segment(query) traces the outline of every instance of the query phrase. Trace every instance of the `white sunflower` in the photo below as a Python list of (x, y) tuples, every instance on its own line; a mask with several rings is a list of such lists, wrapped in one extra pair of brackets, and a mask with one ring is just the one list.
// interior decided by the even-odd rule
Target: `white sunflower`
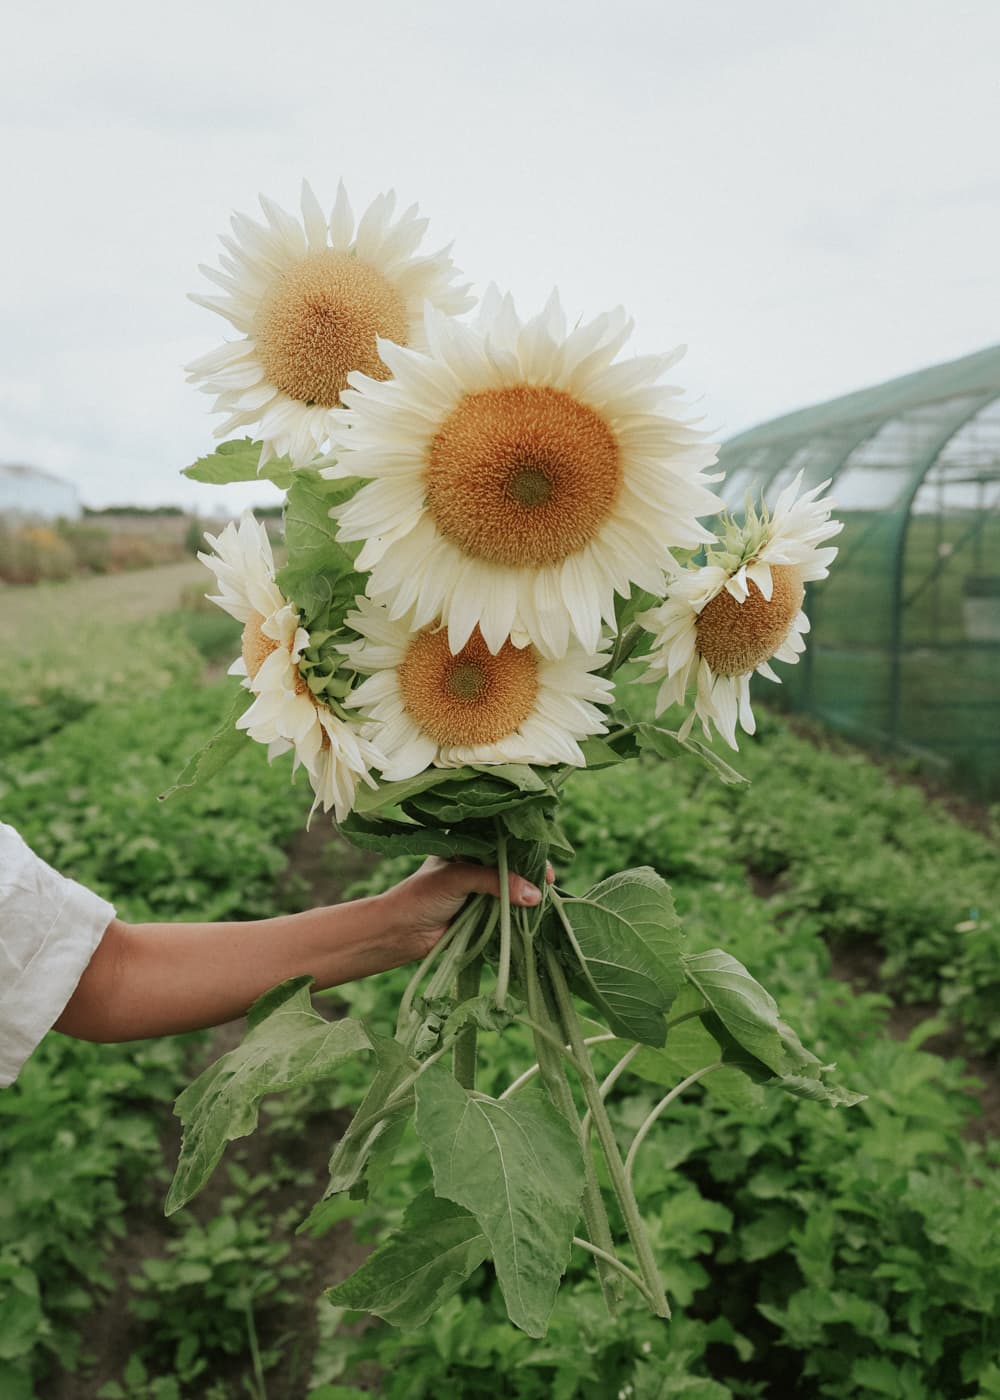
[(244, 677), (243, 684), (256, 698), (236, 723), (256, 741), (267, 745), (269, 759), (293, 749), (295, 767), (304, 766), (315, 794), (314, 808), (333, 809), (338, 822), (351, 810), (359, 780), (373, 784), (368, 772), (382, 757), (354, 726), (335, 714), (313, 694), (298, 668), (303, 653), (310, 644), (309, 632), (300, 625), (298, 610), (285, 598), (276, 584), (272, 552), (266, 530), (246, 511), (238, 527), (232, 521), (218, 537), (205, 534), (213, 554), (199, 553), (199, 559), (216, 574), (220, 593), (210, 598), (244, 625), (241, 653), (228, 672)]
[(677, 389), (657, 382), (682, 352), (615, 361), (632, 328), (620, 309), (569, 331), (556, 294), (538, 317), (522, 323), (511, 299), (490, 290), (475, 325), (460, 324), (429, 307), (425, 314), (426, 352), (379, 343), (379, 351), (394, 377), (386, 383), (355, 374), (330, 438), (340, 460), (323, 467), (323, 475), (374, 478), (336, 511), (341, 541), (365, 541), (357, 567), (371, 571), (367, 592), (397, 619), (412, 612), (417, 629), (442, 619), (453, 651), (460, 651), (478, 626), (491, 652), (528, 640), (549, 658), (565, 653), (571, 633), (589, 654), (597, 651), (603, 622), (613, 625), (615, 592), (628, 597), (632, 583), (662, 596), (672, 547), (693, 548), (712, 538), (696, 519), (722, 507), (704, 472), (716, 459), (716, 448), (676, 410)]
[(727, 519), (719, 545), (707, 551), (707, 564), (683, 569), (669, 584), (665, 603), (638, 616), (638, 621), (655, 639), (644, 681), (661, 684), (656, 703), (657, 715), (672, 704), (684, 705), (693, 682), (695, 687), (694, 703), (679, 732), (685, 737), (698, 718), (708, 739), (711, 723), (735, 750), (737, 723), (749, 734), (756, 732), (748, 685), (754, 672), (780, 683), (769, 662), (797, 663), (810, 624), (802, 608), (805, 582), (825, 578), (838, 549), (817, 547), (842, 529), (842, 523), (829, 518), (834, 502), (817, 498), (829, 481), (798, 497), (801, 474), (780, 495), (773, 512), (749, 508), (742, 524)]
[(458, 314), (473, 304), (465, 289), (452, 285), (458, 274), (446, 250), (415, 256), (429, 221), (418, 217), (416, 204), (394, 219), (395, 194), (379, 194), (356, 224), (342, 181), (329, 219), (324, 214), (309, 184), (303, 181), (301, 221), (261, 194), (264, 224), (238, 213), (232, 216), (233, 237), (222, 235), (221, 271), (202, 265), (201, 272), (222, 289), (222, 295), (192, 294), (192, 300), (224, 316), (241, 335), (187, 366), (188, 377), (216, 397), (213, 409), (228, 416), (214, 434), (219, 438), (252, 423), (262, 443), (260, 466), (277, 456), (288, 455), (295, 466), (308, 465), (325, 446), (350, 371), (361, 371), (379, 381), (390, 373), (376, 345), (379, 338), (402, 344), (421, 343), (423, 306), (429, 302), (448, 314)]
[(427, 766), (450, 767), (471, 764), (525, 763), (582, 765), (586, 762), (577, 740), (606, 732), (605, 718), (597, 706), (609, 703), (614, 688), (609, 680), (593, 674), (608, 658), (571, 646), (560, 660), (547, 659), (532, 646), (517, 647), (508, 639), (500, 648), (490, 649), (476, 628), (457, 654), (452, 652), (446, 630), (438, 626), (413, 629), (407, 619), (392, 619), (387, 608), (360, 597), (357, 610), (346, 618), (361, 639), (343, 648), (354, 668), (369, 675), (353, 694), (354, 703), (372, 718), (367, 733), (386, 757), (382, 770), (386, 781), (397, 781), (422, 772)]

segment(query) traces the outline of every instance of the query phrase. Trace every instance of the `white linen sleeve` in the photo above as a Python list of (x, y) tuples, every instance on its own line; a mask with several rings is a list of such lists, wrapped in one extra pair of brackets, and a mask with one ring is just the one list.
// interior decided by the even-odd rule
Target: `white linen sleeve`
[(61, 875), (34, 854), (13, 828), (0, 822), (0, 1089), (13, 1082), (23, 1065), (66, 1006), (115, 912), (113, 906), (80, 884)]

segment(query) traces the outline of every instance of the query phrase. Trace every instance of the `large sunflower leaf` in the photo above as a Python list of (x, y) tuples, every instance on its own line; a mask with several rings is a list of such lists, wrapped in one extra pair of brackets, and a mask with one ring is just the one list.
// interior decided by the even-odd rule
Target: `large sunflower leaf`
[(224, 442), (214, 451), (182, 470), (182, 474), (190, 479), (209, 484), (225, 485), (229, 483), (267, 479), (283, 490), (287, 490), (297, 474), (287, 458), (274, 459), (260, 470), (258, 466), (262, 443), (246, 437)]
[(696, 988), (735, 1042), (777, 1075), (788, 1069), (788, 1056), (780, 1038), (778, 1008), (774, 999), (735, 958), (721, 949), (712, 949), (705, 952), (685, 956), (683, 960), (684, 975)]
[[(669, 1029), (665, 1045), (660, 1049), (644, 1046), (629, 1062), (628, 1073), (668, 1089), (675, 1086), (693, 1072), (718, 1062), (721, 1048), (699, 1018), (693, 1017)], [(739, 1110), (757, 1109), (763, 1101), (763, 1089), (737, 1065), (707, 1075), (702, 1084), (706, 1094), (729, 1107)], [(703, 998), (692, 985), (682, 988), (671, 1007), (671, 1019), (696, 1011), (704, 1005)], [(600, 1044), (597, 1048), (599, 1053), (617, 1060), (632, 1048), (631, 1042), (621, 1040)]]
[[(755, 1083), (777, 1087), (792, 1096), (836, 1106), (851, 1107), (864, 1100), (867, 1096), (826, 1081), (826, 1076), (835, 1069), (835, 1065), (823, 1065), (816, 1056), (804, 1048), (795, 1032), (783, 1021), (778, 1021), (778, 1032), (783, 1054), (783, 1068), (777, 1072), (755, 1056), (733, 1037), (721, 1019), (713, 1013), (705, 1013), (704, 1025), (721, 1050), (721, 1059)], [(729, 1071), (723, 1070), (711, 1078), (724, 1076)]]
[(333, 1076), (347, 1057), (372, 1048), (370, 1039), (361, 1023), (348, 1019), (329, 1023), (313, 1010), (308, 991), (312, 978), (296, 977), (271, 990), (250, 1009), (250, 1028), (242, 1044), (209, 1067), (179, 1096), (174, 1110), (185, 1125), (180, 1158), (166, 1201), (166, 1214), (173, 1214), (203, 1187), (220, 1159), (227, 1143), (252, 1133), (257, 1123), (260, 1102), (266, 1094), (298, 1087)]
[(489, 1255), (489, 1243), (474, 1216), (460, 1206), (436, 1196), (428, 1189), (418, 1194), (407, 1208), (400, 1231), (390, 1236), (351, 1277), (326, 1292), (326, 1297), (335, 1304), (374, 1313), (396, 1327), (415, 1327), (423, 1325)]
[[(582, 957), (582, 978), (573, 979), (576, 991), (605, 1015), (612, 1030), (620, 1036), (660, 1048), (665, 1040), (665, 1015), (685, 980), (680, 956), (684, 937), (674, 906), (670, 888), (652, 868), (642, 867), (610, 876), (581, 897), (564, 899), (564, 907)], [(565, 943), (568, 937), (560, 925), (552, 925), (556, 937)]]
[(434, 1065), (416, 1080), (416, 1129), (432, 1165), (435, 1192), (472, 1212), (486, 1237), (511, 1321), (535, 1338), (544, 1334), (561, 1278), (567, 1266), (583, 1188), (583, 1167), (577, 1135), (541, 1090), (532, 1085), (516, 1098), (503, 1102), (469, 1094), (443, 1066)]

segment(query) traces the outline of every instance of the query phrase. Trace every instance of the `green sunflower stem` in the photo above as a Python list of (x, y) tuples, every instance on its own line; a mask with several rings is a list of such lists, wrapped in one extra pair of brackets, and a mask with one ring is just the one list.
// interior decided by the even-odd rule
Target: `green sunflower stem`
[[(468, 1090), (475, 1090), (477, 1054), (477, 1027), (473, 1024), (461, 1030), (456, 1039), (453, 1054), (453, 1074), (458, 1083)], [(483, 959), (481, 955), (472, 961), (463, 965), (457, 973), (456, 996), (458, 1004), (478, 996), (483, 968)]]
[(460, 969), (473, 962), (482, 955), (490, 942), (496, 929), (499, 918), (499, 902), (491, 899), (489, 913), (486, 919), (480, 936), (472, 946), (464, 954)]
[(523, 916), (519, 922), (523, 948), (526, 997), (531, 1020), (547, 1028), (549, 1036), (545, 1037), (535, 1034), (535, 1050), (540, 1073), (553, 1103), (575, 1130), (579, 1138), (584, 1168), (583, 1216), (590, 1243), (594, 1246), (598, 1278), (608, 1312), (614, 1317), (622, 1300), (621, 1271), (615, 1259), (614, 1243), (589, 1144), (584, 1136), (562, 1058), (551, 1042), (563, 1044), (559, 1029), (552, 1021), (539, 977), (535, 959), (534, 936), (537, 926), (533, 927), (525, 911), (518, 911)]
[(427, 995), (437, 995), (449, 986), (461, 961), (465, 955), (471, 932), (480, 915), (486, 896), (476, 895), (463, 907), (435, 946), (420, 963), (410, 980), (401, 999), (397, 1016), (396, 1039), (405, 1044), (412, 1027), (412, 1005), (421, 983), (434, 963), (440, 959), (440, 964), (428, 983)]
[(611, 660), (605, 672), (609, 675), (613, 675), (617, 669), (627, 661), (638, 644), (644, 629), (637, 623), (632, 623), (624, 633), (619, 634), (616, 640)]
[(510, 975), (512, 931), (507, 849), (508, 841), (506, 831), (498, 820), (496, 824), (497, 842), (497, 864), (499, 879), (500, 928), (500, 941), (497, 977), (494, 993), (494, 1005), (501, 1010), (505, 1009)]
[(647, 1288), (656, 1314), (666, 1318), (670, 1317), (670, 1310), (649, 1239), (614, 1133), (587, 1050), (563, 970), (551, 949), (546, 949), (546, 965), (564, 1035), (584, 1071), (581, 1083), (590, 1114), (625, 1221), (642, 1277)]

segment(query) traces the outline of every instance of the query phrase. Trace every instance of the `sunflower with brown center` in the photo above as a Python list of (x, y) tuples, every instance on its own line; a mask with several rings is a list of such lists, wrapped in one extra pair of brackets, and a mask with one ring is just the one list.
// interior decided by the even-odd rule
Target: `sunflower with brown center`
[(393, 620), (384, 606), (359, 598), (358, 609), (346, 618), (360, 639), (342, 647), (351, 664), (367, 677), (352, 695), (353, 702), (371, 718), (365, 734), (386, 757), (381, 771), (389, 782), (415, 776), (430, 765), (449, 767), (472, 763), (585, 764), (578, 740), (607, 731), (599, 706), (611, 701), (612, 682), (593, 674), (608, 658), (571, 646), (560, 660), (547, 659), (531, 645), (517, 646), (509, 639), (492, 651), (477, 628), (457, 653), (451, 650), (446, 629), (436, 626), (414, 629), (407, 619)]
[(269, 758), (293, 750), (295, 767), (304, 766), (315, 794), (314, 808), (333, 809), (339, 821), (351, 810), (359, 781), (371, 782), (369, 771), (382, 757), (355, 725), (335, 714), (313, 694), (298, 667), (310, 640), (297, 611), (277, 586), (270, 542), (265, 530), (247, 511), (238, 525), (231, 523), (217, 536), (205, 535), (213, 553), (199, 553), (199, 559), (215, 573), (220, 592), (211, 599), (243, 624), (241, 654), (228, 670), (241, 677), (255, 698), (237, 721), (237, 728), (245, 729), (254, 740), (267, 745)]
[(425, 317), (426, 354), (379, 341), (379, 353), (394, 377), (386, 384), (371, 376), (351, 375), (331, 441), (339, 459), (322, 470), (329, 477), (359, 476), (370, 481), (336, 512), (342, 541), (364, 541), (357, 567), (371, 571), (367, 592), (397, 619), (411, 614), (418, 629), (442, 621), (453, 653), (462, 649), (477, 628), (493, 654), (511, 637), (553, 659), (564, 654), (571, 640), (589, 654), (598, 651), (603, 623), (614, 626), (616, 593), (627, 597), (634, 584), (662, 596), (673, 547), (693, 548), (712, 538), (697, 520), (721, 507), (705, 473), (717, 453), (676, 409), (674, 389), (657, 382), (677, 354), (616, 360), (632, 328), (621, 311), (568, 330), (556, 296), (536, 319), (521, 322), (509, 298), (489, 295), (474, 326), (459, 324), (428, 308)]
[(202, 273), (223, 290), (220, 296), (191, 295), (193, 300), (224, 316), (244, 338), (227, 343), (188, 366), (189, 379), (216, 396), (214, 409), (228, 415), (215, 434), (221, 438), (238, 428), (253, 424), (262, 443), (261, 464), (287, 453), (295, 466), (309, 465), (324, 447), (350, 373), (357, 370), (379, 381), (390, 373), (377, 348), (380, 338), (402, 345), (422, 343), (422, 310), (427, 301), (450, 315), (466, 310), (471, 303), (465, 289), (453, 286), (457, 271), (445, 252), (415, 257), (427, 225), (414, 206), (394, 219), (395, 195), (379, 195), (356, 225), (342, 182), (331, 215), (325, 216), (308, 184), (303, 183), (301, 222), (262, 195), (263, 225), (239, 213), (232, 218), (233, 237), (222, 236), (221, 271), (203, 266)]
[(735, 750), (737, 723), (750, 735), (756, 730), (748, 686), (754, 671), (777, 683), (780, 679), (769, 665), (772, 660), (795, 663), (804, 649), (809, 623), (802, 609), (806, 582), (826, 577), (837, 548), (818, 546), (841, 530), (841, 523), (830, 518), (833, 502), (818, 498), (826, 482), (800, 495), (801, 473), (780, 495), (773, 511), (750, 509), (741, 524), (726, 519), (721, 540), (707, 551), (707, 565), (687, 568), (671, 581), (665, 602), (636, 619), (656, 638), (643, 680), (660, 684), (656, 707), (657, 715), (672, 704), (685, 704), (693, 683), (696, 698), (679, 732), (685, 737), (697, 717), (707, 738), (712, 724)]

